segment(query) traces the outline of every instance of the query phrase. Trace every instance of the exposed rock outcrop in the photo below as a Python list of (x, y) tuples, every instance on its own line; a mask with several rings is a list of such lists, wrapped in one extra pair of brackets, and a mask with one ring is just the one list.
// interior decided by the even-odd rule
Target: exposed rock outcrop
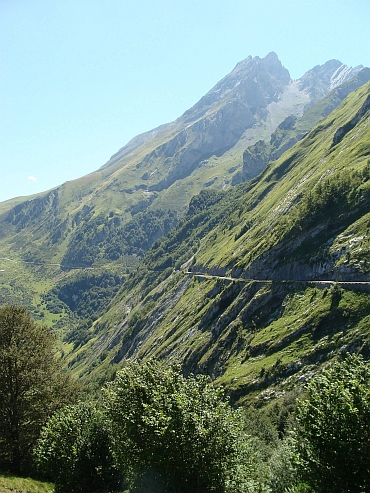
[[(370, 69), (366, 68), (357, 72), (361, 67), (351, 68), (343, 65), (336, 61), (332, 61), (322, 66), (317, 66), (306, 74), (297, 82), (302, 91), (306, 91), (313, 97), (312, 101), (322, 95), (328, 94), (315, 105), (306, 110), (303, 116), (297, 119), (292, 115), (288, 116), (277, 128), (271, 136), (270, 141), (260, 141), (246, 149), (243, 155), (243, 161), (242, 180), (245, 181), (258, 175), (269, 162), (277, 159), (303, 137), (321, 118), (326, 116), (332, 111), (354, 90), (370, 80)], [(342, 136), (356, 124), (366, 111), (366, 102), (362, 111), (354, 119), (336, 133), (333, 144), (338, 143)], [(331, 92), (327, 94), (328, 88), (332, 88)], [(340, 86), (336, 86), (339, 82), (343, 82)]]

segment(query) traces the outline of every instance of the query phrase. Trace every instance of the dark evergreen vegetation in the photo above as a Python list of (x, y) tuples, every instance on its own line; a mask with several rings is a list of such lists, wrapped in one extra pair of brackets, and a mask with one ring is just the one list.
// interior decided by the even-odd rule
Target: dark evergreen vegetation
[(121, 217), (111, 213), (107, 218), (103, 213), (95, 214), (93, 209), (81, 219), (78, 218), (78, 228), (72, 236), (66, 253), (63, 258), (62, 263), (67, 269), (84, 266), (88, 267), (102, 259), (106, 261), (117, 260), (125, 255), (143, 257), (145, 253), (156, 240), (161, 236), (168, 233), (178, 222), (176, 213), (172, 211), (159, 209), (152, 211), (137, 212), (129, 222), (123, 222)]

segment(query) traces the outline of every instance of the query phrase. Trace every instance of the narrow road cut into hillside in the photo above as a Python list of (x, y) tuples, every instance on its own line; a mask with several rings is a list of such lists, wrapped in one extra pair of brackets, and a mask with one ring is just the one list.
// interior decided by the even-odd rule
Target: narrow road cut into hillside
[(186, 271), (184, 270), (183, 272), (188, 275), (202, 279), (206, 280), (209, 279), (217, 279), (224, 280), (232, 282), (236, 281), (240, 282), (271, 283), (293, 283), (312, 284), (319, 288), (323, 289), (326, 287), (333, 285), (337, 285), (342, 286), (346, 289), (369, 292), (370, 294), (370, 281), (350, 281), (328, 280), (303, 280), (287, 279), (283, 280), (261, 279), (255, 279), (239, 278), (228, 276), (220, 276), (214, 275), (198, 272)]

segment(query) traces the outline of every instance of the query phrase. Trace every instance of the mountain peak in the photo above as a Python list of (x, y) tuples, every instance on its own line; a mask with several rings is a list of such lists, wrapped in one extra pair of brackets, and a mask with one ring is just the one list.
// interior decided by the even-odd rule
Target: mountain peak
[(354, 68), (350, 67), (335, 59), (331, 59), (322, 65), (317, 65), (307, 72), (297, 81), (299, 89), (305, 91), (310, 97), (313, 103), (322, 98), (331, 90), (358, 74), (362, 70), (363, 66), (358, 66)]
[(236, 74), (241, 74), (251, 70), (253, 66), (254, 67), (261, 65), (268, 70), (272, 68), (277, 68), (283, 69), (285, 77), (288, 71), (284, 68), (276, 53), (272, 51), (272, 52), (268, 53), (263, 59), (258, 56), (254, 56), (256, 57), (249, 56), (245, 59), (237, 63), (234, 69), (229, 75)]
[(266, 55), (264, 59), (266, 62), (270, 62), (275, 63), (277, 62), (281, 64), (280, 60), (279, 59), (277, 54), (273, 51), (271, 51)]
[(211, 108), (219, 105), (224, 100), (238, 99), (242, 103), (250, 107), (261, 106), (265, 106), (273, 100), (277, 99), (291, 80), (288, 70), (283, 67), (276, 53), (271, 52), (264, 58), (249, 56), (237, 64), (233, 70), (220, 81), (202, 98), (191, 108), (183, 114), (179, 120), (188, 122), (193, 121), (205, 115)]
[(364, 67), (361, 65), (353, 68), (347, 66), (343, 64), (341, 64), (333, 74), (330, 79), (331, 82), (330, 89), (331, 90), (338, 86), (342, 84), (347, 80), (353, 77), (359, 73)]

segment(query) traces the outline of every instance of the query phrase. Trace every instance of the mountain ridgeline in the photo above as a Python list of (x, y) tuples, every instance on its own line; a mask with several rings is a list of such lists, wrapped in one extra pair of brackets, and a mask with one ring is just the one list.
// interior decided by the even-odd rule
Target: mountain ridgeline
[(248, 57), (180, 118), (133, 139), (96, 172), (29, 199), (0, 204), (1, 302), (23, 302), (35, 315), (58, 330), (63, 340), (61, 350), (67, 365), (93, 390), (113, 375), (124, 359), (153, 357), (181, 362), (184, 373), (205, 373), (226, 386), (234, 403), (253, 398), (262, 403), (306, 381), (322, 364), (346, 351), (359, 351), (369, 356), (370, 276), (369, 232), (370, 224), (370, 69), (348, 67), (335, 60), (314, 68), (294, 82), (274, 52), (261, 59)]
[(268, 162), (276, 160), (287, 150), (303, 137), (322, 118), (326, 116), (338, 106), (348, 94), (365, 83), (370, 80), (370, 69), (363, 69), (358, 74), (334, 89), (321, 99), (318, 103), (307, 109), (302, 117), (297, 118), (292, 115), (288, 116), (277, 128), (271, 136), (270, 141), (261, 140), (244, 150), (243, 159), (242, 180), (245, 181), (256, 176), (264, 169)]
[[(135, 138), (119, 151), (98, 171), (28, 200), (19, 199), (17, 206), (6, 208), (6, 202), (1, 209), (0, 237), (12, 239), (8, 243), (12, 258), (19, 253), (22, 260), (39, 260), (62, 264), (68, 268), (108, 264), (121, 258), (128, 268), (137, 266), (136, 254), (141, 258), (154, 241), (177, 224), (177, 219), (186, 212), (191, 198), (205, 188), (228, 189), (234, 184), (258, 174), (262, 167), (248, 166), (242, 157), (244, 150), (261, 139), (268, 137), (287, 119), (300, 117), (324, 96), (340, 85), (350, 80), (352, 89), (364, 83), (369, 77), (369, 72), (359, 67), (352, 69), (334, 60), (310, 70), (299, 80), (293, 82), (274, 52), (262, 59), (249, 57), (240, 63), (195, 105), (174, 122), (162, 126)], [(301, 124), (296, 124), (298, 131), (296, 139), (309, 129), (319, 118), (342, 100), (349, 89), (341, 89)], [(284, 143), (278, 150), (286, 149), (288, 145)], [(278, 157), (275, 150), (270, 157)]]
[[(191, 201), (188, 213), (174, 230), (154, 243), (136, 272), (126, 280), (108, 311), (98, 320), (90, 334), (91, 338), (69, 362), (90, 383), (105, 371), (107, 375), (125, 358), (164, 358), (181, 362), (186, 373), (207, 373), (227, 387), (234, 402), (254, 398), (264, 401), (304, 382), (326, 361), (348, 351), (359, 351), (369, 354), (370, 279), (369, 236), (370, 218), (369, 93), (370, 87), (369, 82), (350, 95), (340, 107), (324, 119), (287, 153), (268, 165), (260, 176), (229, 191), (205, 190)], [(91, 353), (101, 360), (96, 370), (91, 369)]]

